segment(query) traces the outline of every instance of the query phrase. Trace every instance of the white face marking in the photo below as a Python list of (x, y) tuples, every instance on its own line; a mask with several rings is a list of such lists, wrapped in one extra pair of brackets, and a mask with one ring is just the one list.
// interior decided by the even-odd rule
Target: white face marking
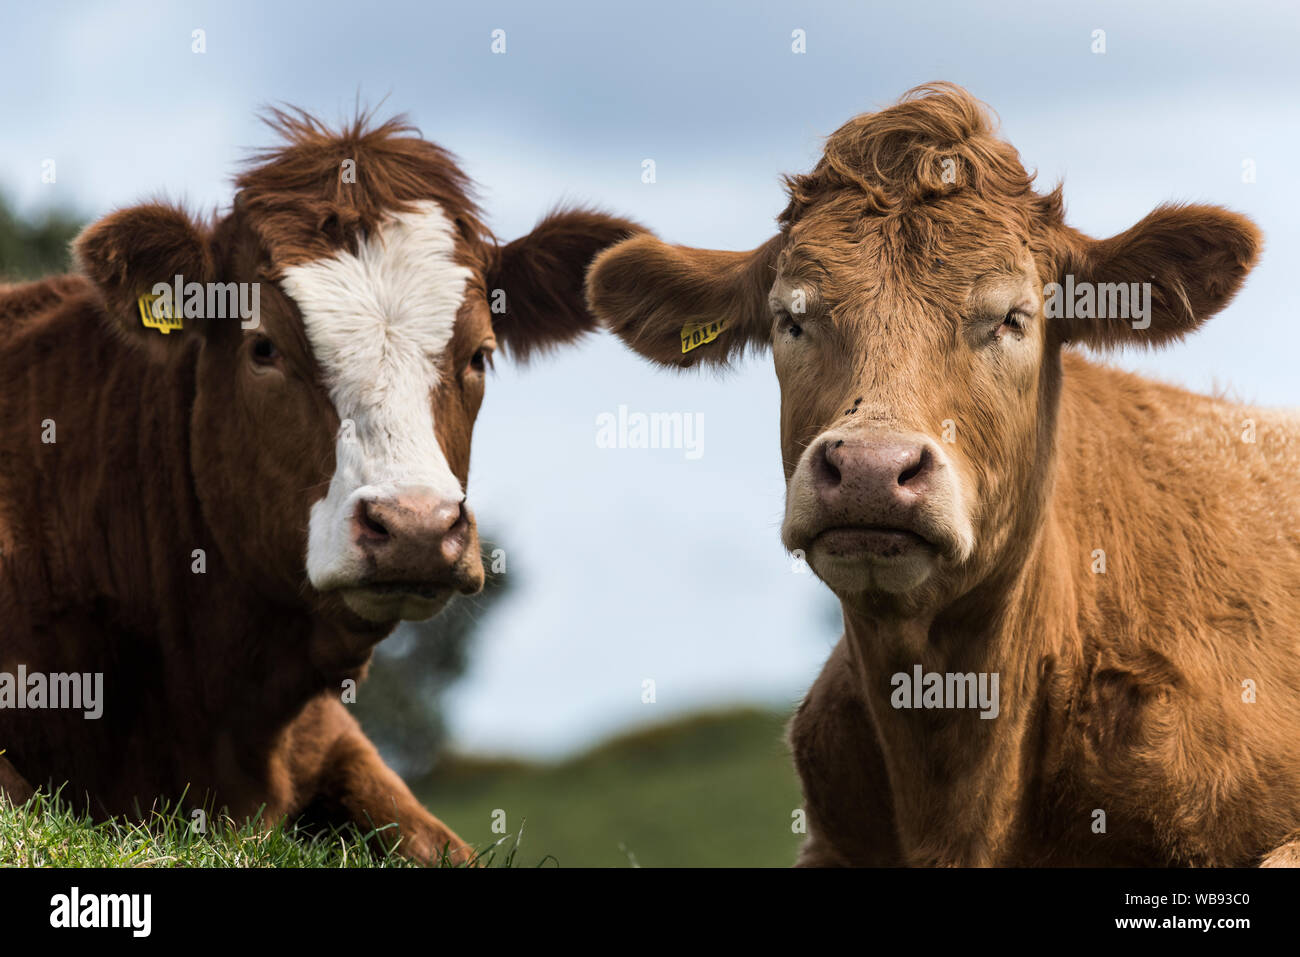
[(361, 244), (354, 255), (344, 250), (329, 258), (286, 268), (281, 285), (303, 314), (306, 333), (342, 425), (336, 444), (336, 468), (327, 494), (311, 511), (307, 559), (308, 579), (320, 590), (355, 583), (364, 568), (360, 554), (352, 541), (352, 519), (359, 500), (415, 492), (459, 503), (465, 496), (435, 437), (430, 393), (438, 385), (438, 364), (451, 338), (471, 270), (454, 262), (456, 229), (437, 202), (423, 201), (411, 211), (395, 216)]

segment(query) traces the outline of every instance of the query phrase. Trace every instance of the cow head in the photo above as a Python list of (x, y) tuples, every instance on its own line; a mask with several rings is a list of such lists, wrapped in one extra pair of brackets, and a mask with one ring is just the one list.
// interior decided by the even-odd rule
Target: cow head
[[(89, 227), (74, 244), (79, 265), (100, 290), (109, 324), (162, 363), (196, 362), (189, 452), (198, 501), (232, 571), (278, 599), (310, 602), (376, 624), (429, 617), (455, 592), (476, 592), (484, 578), (474, 517), (466, 502), (471, 435), (494, 351), (500, 346), (517, 357), (578, 337), (593, 324), (582, 300), (582, 274), (597, 250), (635, 231), (626, 221), (587, 211), (558, 211), (523, 238), (499, 247), (480, 220), (465, 178), (449, 155), (397, 120), (375, 126), (363, 118), (343, 132), (331, 132), (306, 115), (277, 112), (270, 118), (286, 145), (255, 157), (240, 179), (232, 210), (212, 223), (200, 223), (173, 206), (155, 203), (123, 210)], [(167, 293), (181, 290), (162, 303), (141, 296)]]
[[(779, 219), (780, 233), (751, 253), (673, 247), (649, 236), (633, 238), (601, 254), (587, 276), (590, 307), (635, 351), (667, 366), (725, 362), (750, 347), (771, 348), (781, 389), (781, 437), (787, 485), (783, 538), (841, 598), (878, 614), (913, 615), (934, 610), (1002, 569), (1012, 569), (1033, 540), (1050, 487), (1064, 344), (1073, 342), (1099, 348), (1166, 345), (1191, 331), (1230, 300), (1256, 257), (1259, 233), (1247, 219), (1213, 206), (1161, 207), (1118, 237), (1095, 242), (1065, 225), (1060, 189), (1039, 195), (1013, 148), (995, 136), (984, 107), (957, 87), (937, 85), (914, 91), (892, 108), (851, 120), (831, 136), (813, 172), (788, 178), (789, 204)], [(1098, 302), (1123, 314), (1100, 319)], [(1081, 302), (1093, 290), (1092, 309)]]

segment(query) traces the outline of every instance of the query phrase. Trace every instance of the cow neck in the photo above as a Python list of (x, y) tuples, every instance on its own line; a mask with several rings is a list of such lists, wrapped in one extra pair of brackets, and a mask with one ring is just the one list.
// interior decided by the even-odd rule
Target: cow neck
[[(1067, 557), (1075, 549), (1053, 495), (1061, 462), (1053, 414), (1045, 431), (1048, 451), (1042, 466), (1043, 495), (1024, 497), (1019, 524), (992, 574), (939, 612), (917, 617), (883, 617), (842, 602), (846, 645), (863, 696), (876, 726), (894, 794), (900, 837), (914, 863), (990, 864), (1006, 859), (1025, 808), (1025, 794), (1033, 795), (1061, 759), (1044, 744), (1068, 707), (1057, 678), (1076, 663), (1068, 653), (1077, 591)], [(998, 676), (997, 715), (982, 719), (980, 707), (894, 707), (895, 674), (916, 677), (975, 674), (977, 682)], [(1049, 383), (1051, 413), (1057, 410), (1055, 387)]]
[[(990, 595), (969, 596), (983, 611), (971, 616), (938, 616), (921, 619), (870, 619), (844, 606), (845, 639), (860, 690), (876, 726), (899, 813), (900, 834), (905, 847), (922, 848), (937, 835), (951, 836), (944, 850), (919, 851), (918, 863), (958, 862), (972, 865), (994, 862), (1018, 819), (1017, 804), (1057, 756), (1040, 751), (1046, 725), (1059, 719), (1063, 703), (1057, 698), (1055, 677), (1060, 666), (1061, 621), (1071, 585), (1046, 571), (1054, 565), (1042, 558), (1056, 547), (1055, 524), (1046, 522), (1020, 575), (1008, 583), (999, 609), (989, 604)], [(980, 708), (894, 708), (895, 675), (905, 675), (914, 686), (918, 676), (975, 674), (977, 683), (997, 675), (997, 716), (983, 719)], [(1005, 822), (1003, 833), (990, 832), (989, 822)]]

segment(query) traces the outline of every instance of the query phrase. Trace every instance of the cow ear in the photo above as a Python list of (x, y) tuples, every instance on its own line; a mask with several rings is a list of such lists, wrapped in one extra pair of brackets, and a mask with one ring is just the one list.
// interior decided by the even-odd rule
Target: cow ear
[(1045, 290), (1045, 310), (1050, 328), (1057, 329), (1061, 339), (1103, 349), (1132, 345), (1158, 346), (1175, 341), (1190, 333), (1230, 302), (1255, 262), (1262, 244), (1262, 234), (1250, 219), (1219, 207), (1202, 205), (1161, 206), (1126, 231), (1106, 240), (1093, 240), (1069, 229), (1057, 255), (1059, 278)]
[(672, 246), (648, 235), (630, 239), (600, 254), (587, 276), (588, 304), (602, 322), (636, 352), (660, 364), (684, 368), (699, 361), (723, 365), (748, 347), (769, 345), (772, 321), (767, 301), (782, 240), (780, 234), (749, 253)]
[[(144, 346), (160, 357), (174, 352), (178, 341), (195, 331), (198, 320), (183, 317), (183, 303), (172, 303), (177, 275), (182, 277), (182, 284), (205, 283), (213, 279), (214, 269), (209, 233), (182, 210), (168, 204), (151, 203), (120, 210), (88, 226), (73, 242), (73, 253), (78, 269), (93, 282), (100, 294), (111, 326), (125, 339)], [(150, 298), (165, 285), (169, 291), (158, 303)]]
[(502, 346), (516, 359), (526, 360), (533, 354), (572, 341), (596, 327), (595, 318), (588, 312), (582, 288), (587, 267), (602, 249), (645, 230), (633, 222), (592, 210), (570, 209), (551, 212), (529, 233), (500, 248), (487, 276), (487, 291), (494, 332)]

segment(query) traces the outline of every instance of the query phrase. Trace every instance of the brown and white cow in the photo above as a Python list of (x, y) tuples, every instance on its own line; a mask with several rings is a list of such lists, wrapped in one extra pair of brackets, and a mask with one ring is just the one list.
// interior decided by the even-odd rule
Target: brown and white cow
[[(1013, 148), (995, 136), (984, 108), (961, 89), (943, 84), (916, 90), (890, 109), (853, 119), (832, 135), (812, 173), (792, 177), (778, 235), (751, 253), (672, 247), (648, 235), (630, 239), (600, 255), (588, 275), (589, 304), (634, 350), (666, 366), (725, 362), (749, 347), (771, 348), (781, 389), (781, 440), (788, 494), (782, 538), (841, 599), (845, 634), (792, 722), (791, 737), (810, 827), (799, 863), (948, 865), (1143, 864), (1239, 865), (1294, 860), (1300, 831), (1300, 418), (1191, 393), (1092, 362), (1072, 347), (1169, 346), (1227, 305), (1257, 258), (1261, 235), (1246, 218), (1213, 206), (1162, 206), (1116, 237), (1095, 241), (1064, 224), (1061, 192), (1036, 193)], [(1126, 318), (1117, 285), (1138, 283)], [(1084, 304), (1088, 289), (1105, 300), (1108, 319)]]
[[(380, 757), (340, 700), (345, 681), (362, 677), (374, 645), (404, 619), (429, 618), (454, 594), (478, 591), (484, 578), (474, 520), (465, 502), (471, 436), (494, 347), (522, 356), (576, 338), (593, 324), (582, 299), (584, 270), (598, 250), (634, 231), (625, 220), (585, 211), (555, 212), (527, 236), (499, 247), (484, 225), (453, 158), (397, 119), (377, 126), (364, 118), (337, 134), (305, 115), (278, 112), (271, 119), (286, 143), (256, 158), (240, 178), (231, 210), (209, 225), (159, 202), (121, 210), (88, 227), (74, 244), (81, 274), (0, 288), (0, 674), (102, 674), (102, 715), (88, 720), (82, 710), (0, 708), (0, 789), (16, 799), (43, 785), (69, 783), (64, 795), (102, 815), (130, 813), (164, 798), (227, 807), (237, 819), (264, 811), (267, 822), (305, 811), (370, 827), (398, 823), (403, 853), (422, 859), (468, 853), (454, 833), (424, 809)], [(188, 283), (257, 283), (259, 316), (219, 318), (232, 286), (200, 300), (178, 329), (161, 330), (190, 300)], [(140, 308), (140, 297), (183, 276), (181, 302)]]

